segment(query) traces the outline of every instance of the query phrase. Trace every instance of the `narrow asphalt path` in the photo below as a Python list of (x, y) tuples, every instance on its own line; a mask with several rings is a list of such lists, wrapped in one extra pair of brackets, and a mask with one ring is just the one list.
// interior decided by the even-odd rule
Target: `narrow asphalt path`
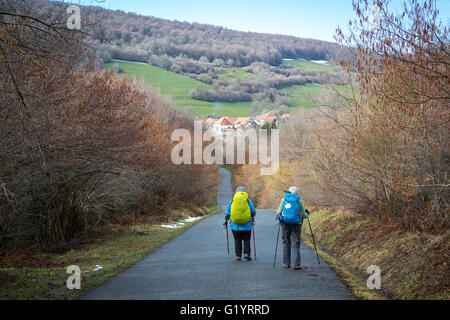
[[(226, 232), (222, 224), (224, 220), (223, 213), (216, 214), (201, 221), (179, 236), (170, 241), (135, 265), (89, 293), (82, 299), (164, 299), (185, 300), (208, 299), (218, 300), (223, 299), (266, 299), (270, 300), (281, 299), (355, 299), (349, 290), (323, 261), (318, 265), (314, 252), (302, 243), (301, 250), (301, 259), (304, 270), (282, 269), (282, 245), (280, 236), (276, 268), (272, 269), (277, 232), (273, 211), (257, 209), (255, 229), (257, 261), (234, 261), (234, 244), (231, 232), (229, 232), (230, 242), (230, 255), (226, 249)], [(220, 173), (223, 178), (217, 198), (219, 207), (225, 209), (232, 197), (231, 176), (227, 170), (221, 168)]]

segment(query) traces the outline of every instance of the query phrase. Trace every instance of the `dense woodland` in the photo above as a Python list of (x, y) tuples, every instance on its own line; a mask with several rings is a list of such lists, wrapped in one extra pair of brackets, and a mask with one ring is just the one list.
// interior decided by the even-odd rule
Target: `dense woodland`
[[(153, 17), (103, 9), (95, 6), (95, 1), (85, 3), (93, 6), (82, 6), (82, 31), (89, 35), (88, 44), (96, 50), (96, 64), (100, 69), (104, 63), (114, 59), (144, 62), (174, 72), (179, 73), (213, 86), (213, 89), (196, 88), (190, 93), (191, 98), (206, 101), (233, 102), (252, 101), (252, 94), (276, 90), (288, 86), (310, 83), (327, 84), (335, 84), (344, 82), (340, 74), (332, 75), (326, 72), (303, 72), (292, 66), (280, 65), (285, 58), (300, 58), (310, 60), (327, 60), (337, 64), (342, 59), (349, 56), (345, 46), (323, 41), (288, 36), (235, 31), (216, 26), (167, 20)], [(37, 1), (27, 1), (32, 11), (45, 20), (50, 12), (63, 14), (68, 4), (39, 0)], [(218, 67), (244, 67), (253, 76), (237, 81), (220, 81), (217, 73)], [(273, 102), (252, 108), (253, 114), (269, 111), (277, 112), (290, 105)]]
[[(225, 28), (202, 24), (173, 21), (118, 11), (105, 10), (97, 7), (83, 7), (83, 13), (86, 20), (101, 19), (101, 23), (92, 27), (93, 37), (99, 41), (104, 52), (103, 60), (118, 59), (146, 62), (153, 56), (165, 57), (166, 63), (175, 57), (188, 58), (205, 63), (211, 63), (242, 67), (257, 61), (264, 62), (271, 65), (279, 65), (283, 58), (302, 58), (310, 60), (327, 60), (337, 62), (346, 54), (345, 47), (340, 45), (323, 41), (287, 36), (237, 31), (229, 30)], [(45, 3), (41, 9), (46, 10)]]
[[(345, 46), (330, 42), (289, 36), (237, 31), (231, 30), (221, 27), (196, 23), (181, 22), (124, 12), (119, 10), (114, 11), (95, 6), (95, 1), (87, 1), (86, 5), (93, 4), (89, 6), (82, 6), (82, 18), (81, 23), (83, 30), (90, 34), (100, 49), (99, 57), (105, 62), (114, 59), (118, 59), (142, 62), (154, 61), (158, 60), (158, 65), (176, 65), (180, 63), (186, 64), (185, 69), (197, 69), (198, 74), (202, 67), (198, 64), (193, 66), (191, 61), (197, 61), (203, 64), (211, 63), (242, 67), (258, 61), (276, 66), (280, 64), (283, 58), (301, 58), (309, 60), (327, 60), (337, 63), (348, 54)], [(26, 1), (37, 16), (46, 17), (51, 11), (53, 16), (58, 12), (63, 12), (68, 5), (66, 3), (43, 0)]]

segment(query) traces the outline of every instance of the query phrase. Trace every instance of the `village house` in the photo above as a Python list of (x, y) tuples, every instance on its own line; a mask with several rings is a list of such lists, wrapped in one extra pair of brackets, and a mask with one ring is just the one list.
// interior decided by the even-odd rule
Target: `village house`
[(272, 124), (273, 122), (280, 123), (285, 123), (293, 116), (289, 114), (284, 114), (280, 117), (276, 116), (269, 112), (263, 115), (259, 115), (254, 117), (239, 117), (235, 118), (231, 117), (225, 117), (215, 118), (211, 117), (205, 118), (200, 118), (197, 120), (202, 120), (205, 128), (213, 130), (216, 136), (225, 136), (231, 133), (235, 132), (235, 130), (240, 129), (246, 130), (250, 128), (257, 128), (262, 126), (267, 123)]
[(280, 123), (284, 123), (288, 121), (292, 118), (292, 115), (290, 114), (284, 114), (280, 117), (279, 121)]

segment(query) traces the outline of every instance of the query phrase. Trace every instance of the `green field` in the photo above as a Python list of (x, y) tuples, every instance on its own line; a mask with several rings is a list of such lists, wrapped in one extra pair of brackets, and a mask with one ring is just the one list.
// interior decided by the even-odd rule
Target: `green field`
[[(319, 98), (319, 96), (325, 92), (328, 85), (310, 84), (304, 85), (296, 85), (284, 88), (279, 91), (286, 96), (289, 100), (292, 106), (289, 108), (291, 113), (295, 110), (301, 107), (307, 110), (312, 109), (316, 107), (315, 101)], [(334, 89), (345, 95), (349, 94), (349, 87), (340, 85), (338, 86), (333, 86)]]
[[(289, 110), (295, 110), (301, 107), (308, 109), (306, 110), (315, 108), (315, 101), (323, 91), (323, 89), (328, 85), (309, 84), (304, 85), (296, 85), (281, 89), (280, 92), (284, 94), (288, 97), (290, 101), (292, 106)], [(309, 71), (320, 72), (337, 73), (338, 67), (330, 65), (325, 65), (308, 61), (301, 59), (297, 59), (295, 60), (284, 60), (283, 63), (285, 65), (289, 65), (297, 67), (300, 71)], [(345, 86), (337, 86), (342, 90)]]
[(303, 71), (307, 71), (324, 72), (335, 73), (337, 72), (337, 68), (336, 66), (328, 65), (324, 65), (317, 63), (316, 63), (301, 59), (297, 59), (295, 60), (284, 60), (282, 64), (287, 65), (294, 66), (298, 68), (299, 70)]
[(279, 91), (287, 96), (292, 106), (288, 109), (292, 110), (297, 110), (300, 106), (306, 109), (310, 109), (314, 108), (314, 101), (320, 94), (322, 89), (322, 85), (307, 84), (305, 85), (296, 85), (284, 88)]
[[(161, 94), (170, 96), (175, 105), (182, 109), (191, 108), (197, 116), (205, 116), (210, 115), (219, 116), (242, 117), (249, 116), (249, 108), (252, 102), (239, 102), (235, 103), (217, 102), (210, 102), (197, 100), (189, 98), (189, 91), (198, 86), (203, 86), (211, 90), (212, 86), (179, 74), (154, 66), (148, 64), (117, 60), (113, 60), (112, 62), (104, 64), (106, 69), (111, 69), (116, 62), (123, 70), (122, 76), (127, 76), (134, 77), (155, 88), (159, 89)], [(324, 85), (306, 84), (308, 85), (296, 85), (281, 89), (280, 92), (286, 95), (291, 102), (290, 113), (301, 107), (308, 109), (314, 108), (313, 100), (318, 97)], [(336, 72), (336, 68), (332, 66), (323, 65), (299, 59), (301, 60), (285, 60), (283, 64), (295, 65), (302, 70)], [(253, 74), (243, 71), (242, 68), (216, 68), (216, 72), (221, 79), (226, 80), (236, 80), (246, 77), (252, 77)]]
[(246, 77), (250, 78), (255, 76), (254, 74), (246, 72), (241, 68), (236, 67), (234, 68), (221, 68), (217, 67), (216, 69), (215, 67), (215, 71), (218, 76), (220, 80), (238, 80)]
[(104, 64), (106, 69), (110, 69), (116, 63), (123, 69), (124, 73), (120, 75), (130, 76), (134, 76), (145, 83), (150, 85), (155, 88), (159, 88), (161, 94), (167, 95), (171, 97), (173, 102), (182, 109), (191, 107), (197, 116), (202, 116), (209, 115), (238, 117), (249, 116), (249, 108), (251, 102), (228, 103), (224, 102), (210, 102), (191, 99), (189, 96), (189, 91), (200, 85), (208, 88), (212, 88), (212, 86), (190, 78), (186, 76), (171, 72), (161, 68), (147, 64), (125, 61), (113, 60), (112, 62)]

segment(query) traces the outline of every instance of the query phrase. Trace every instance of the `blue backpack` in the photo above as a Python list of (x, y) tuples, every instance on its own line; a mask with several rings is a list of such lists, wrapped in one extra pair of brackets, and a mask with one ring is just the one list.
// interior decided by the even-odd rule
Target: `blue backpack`
[(298, 224), (301, 222), (302, 216), (300, 210), (300, 196), (289, 193), (284, 194), (284, 200), (282, 212), (283, 222), (288, 225), (293, 225)]

